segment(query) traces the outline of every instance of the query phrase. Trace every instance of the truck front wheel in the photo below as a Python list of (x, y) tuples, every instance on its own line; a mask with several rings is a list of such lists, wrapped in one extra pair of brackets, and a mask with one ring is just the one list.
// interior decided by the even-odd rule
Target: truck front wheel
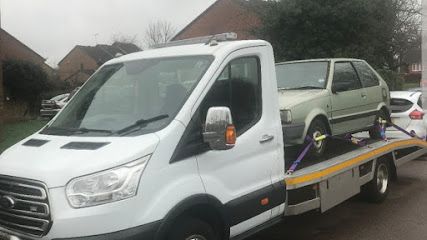
[(391, 171), (389, 162), (382, 159), (378, 159), (376, 165), (374, 174), (374, 178), (368, 183), (362, 187), (362, 195), (367, 201), (375, 203), (380, 203), (384, 201), (388, 194), (389, 190), (389, 186), (391, 178)]
[(201, 220), (191, 217), (187, 217), (174, 224), (170, 233), (167, 238), (167, 240), (219, 240), (219, 238), (211, 226), (207, 223)]

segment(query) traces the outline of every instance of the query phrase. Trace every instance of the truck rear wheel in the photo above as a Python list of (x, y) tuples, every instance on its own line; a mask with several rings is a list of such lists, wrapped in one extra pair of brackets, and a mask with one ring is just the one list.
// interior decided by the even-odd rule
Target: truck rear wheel
[(384, 201), (387, 196), (389, 192), (389, 186), (391, 178), (391, 170), (390, 165), (386, 160), (379, 159), (376, 165), (374, 174), (374, 178), (368, 183), (362, 187), (362, 195), (367, 201), (375, 203), (380, 203)]
[[(314, 119), (310, 125), (308, 130), (307, 133), (308, 136), (313, 139), (320, 136), (327, 134), (327, 129), (324, 122), (319, 119)], [(311, 152), (310, 150), (310, 155), (311, 155), (315, 157), (322, 157), (326, 149), (327, 139), (323, 139), (325, 140), (319, 141), (314, 143)]]
[(191, 217), (187, 217), (181, 220), (180, 220), (173, 226), (171, 231), (166, 240), (219, 240), (218, 236), (215, 233), (212, 227), (207, 223), (201, 220)]

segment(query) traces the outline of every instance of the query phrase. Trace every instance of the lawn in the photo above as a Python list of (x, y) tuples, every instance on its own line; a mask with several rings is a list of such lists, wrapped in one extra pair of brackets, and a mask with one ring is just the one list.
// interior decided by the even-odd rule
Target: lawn
[(24, 121), (16, 123), (7, 123), (2, 127), (0, 135), (0, 153), (17, 142), (21, 140), (42, 128), (48, 121), (34, 120), (30, 120), (28, 121)]

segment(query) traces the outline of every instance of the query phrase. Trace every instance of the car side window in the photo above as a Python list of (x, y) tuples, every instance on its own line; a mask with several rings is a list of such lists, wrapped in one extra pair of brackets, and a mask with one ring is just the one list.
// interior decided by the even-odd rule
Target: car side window
[(229, 107), (232, 113), (233, 122), (236, 128), (238, 137), (251, 127), (258, 122), (262, 114), (261, 77), (261, 71), (259, 57), (246, 57), (232, 60), (224, 69), (211, 88), (199, 107), (195, 112), (178, 145), (170, 162), (175, 162), (210, 150), (209, 146), (203, 140), (202, 132), (208, 109), (215, 106), (225, 106)]
[(367, 88), (368, 87), (378, 86), (379, 84), (379, 80), (375, 73), (372, 70), (366, 63), (359, 61), (357, 62), (353, 62), (353, 64), (359, 76), (362, 83), (363, 87)]
[(332, 89), (337, 91), (340, 92), (353, 90), (361, 88), (361, 84), (355, 71), (355, 70), (350, 62), (337, 62), (334, 66), (334, 76), (332, 85)]
[(420, 95), (418, 100), (417, 103), (419, 106), (420, 107), (422, 108), (423, 107), (422, 100), (422, 95)]
[(262, 113), (261, 80), (259, 59), (256, 57), (245, 57), (243, 58), (235, 59), (228, 64), (218, 78), (207, 95), (201, 106), (202, 118), (203, 122), (209, 108), (215, 106), (225, 106), (230, 108), (232, 114), (233, 122), (239, 135), (246, 131), (258, 121)]

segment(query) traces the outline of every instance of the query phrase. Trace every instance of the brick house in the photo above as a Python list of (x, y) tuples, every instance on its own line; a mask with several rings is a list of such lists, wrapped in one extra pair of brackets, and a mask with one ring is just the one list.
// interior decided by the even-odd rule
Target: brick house
[(46, 59), (20, 41), (10, 34), (4, 30), (0, 28), (0, 44), (2, 47), (2, 51), (0, 51), (0, 59), (4, 60), (11, 59), (27, 61), (40, 65), (45, 71), (48, 75), (52, 75), (55, 71), (50, 66), (45, 63)]
[[(0, 62), (7, 60), (17, 60), (28, 61), (38, 65), (42, 67), (49, 76), (53, 75), (55, 71), (50, 66), (45, 63), (46, 59), (20, 41), (3, 29), (0, 28)], [(2, 67), (0, 67), (0, 122), (2, 119), (5, 120), (14, 119), (22, 117), (23, 113), (26, 109), (26, 104), (20, 102), (12, 101), (14, 102), (6, 101), (7, 93), (6, 89), (4, 89), (3, 80), (3, 76)]]
[(135, 45), (130, 43), (124, 43), (116, 42), (111, 45), (100, 44), (95, 46), (85, 46), (77, 45), (58, 63), (58, 72), (60, 80), (69, 82), (73, 86), (77, 86), (83, 83), (104, 63), (118, 55), (123, 55), (135, 52), (141, 51), (141, 49)]
[(175, 36), (172, 40), (178, 40), (195, 37), (210, 35), (227, 32), (233, 32), (237, 33), (239, 39), (252, 39), (256, 38), (253, 33), (253, 30), (261, 26), (261, 19), (254, 9), (250, 6), (249, 1), (241, 0), (218, 0), (208, 8), (177, 34)]

